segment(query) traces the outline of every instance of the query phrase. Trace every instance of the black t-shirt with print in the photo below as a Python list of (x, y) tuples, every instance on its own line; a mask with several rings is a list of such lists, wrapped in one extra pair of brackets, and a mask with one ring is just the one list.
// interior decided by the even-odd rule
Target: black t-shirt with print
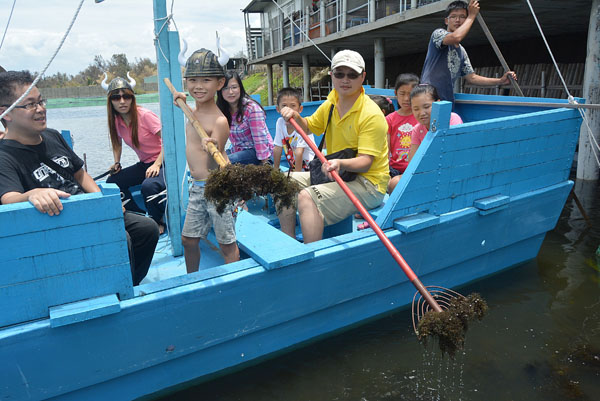
[(6, 139), (0, 140), (0, 197), (9, 192), (23, 193), (36, 188), (54, 188), (74, 195), (84, 193), (73, 177), (64, 177), (40, 160), (40, 152), (73, 175), (83, 167), (83, 162), (72, 150), (58, 131), (51, 129), (47, 129), (42, 132), (42, 142), (38, 145), (23, 145), (16, 141)]

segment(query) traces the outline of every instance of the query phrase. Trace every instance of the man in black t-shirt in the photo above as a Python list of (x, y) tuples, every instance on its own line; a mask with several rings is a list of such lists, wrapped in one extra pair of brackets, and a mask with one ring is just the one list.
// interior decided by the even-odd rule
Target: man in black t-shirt
[[(99, 187), (83, 168), (83, 162), (70, 148), (58, 132), (47, 128), (45, 102), (37, 88), (33, 87), (29, 94), (12, 110), (3, 117), (3, 122), (7, 128), (4, 139), (0, 140), (0, 204), (5, 204), (29, 201), (38, 210), (51, 216), (60, 214), (63, 208), (61, 200), (72, 195), (100, 191)], [(133, 284), (137, 285), (147, 274), (158, 239), (158, 226), (152, 219), (128, 212), (124, 216), (132, 272)], [(5, 112), (29, 87), (34, 80), (28, 72), (9, 71), (0, 73), (0, 114)]]

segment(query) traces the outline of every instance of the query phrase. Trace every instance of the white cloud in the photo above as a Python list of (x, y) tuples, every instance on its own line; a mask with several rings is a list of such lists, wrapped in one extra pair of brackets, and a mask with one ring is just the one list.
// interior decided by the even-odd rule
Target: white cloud
[[(68, 38), (47, 73), (51, 75), (57, 72), (76, 74), (91, 64), (95, 55), (102, 55), (106, 60), (116, 53), (125, 53), (130, 61), (145, 57), (155, 60), (153, 9), (152, 0), (107, 0), (97, 4), (92, 0), (85, 0), (79, 15)], [(36, 0), (22, 0), (17, 2), (4, 44), (0, 50), (0, 64), (7, 69), (27, 69), (31, 71), (42, 71), (60, 42), (71, 20), (79, 2), (71, 0), (40, 1)], [(201, 47), (216, 50), (215, 31), (219, 31), (222, 45), (233, 55), (241, 50), (245, 52), (244, 18), (241, 9), (249, 4), (250, 0), (189, 1), (175, 0), (173, 9), (174, 19), (182, 37), (186, 39), (192, 51)], [(8, 12), (0, 14), (0, 30), (4, 31), (8, 17)], [(171, 0), (166, 0), (167, 12), (171, 10)]]

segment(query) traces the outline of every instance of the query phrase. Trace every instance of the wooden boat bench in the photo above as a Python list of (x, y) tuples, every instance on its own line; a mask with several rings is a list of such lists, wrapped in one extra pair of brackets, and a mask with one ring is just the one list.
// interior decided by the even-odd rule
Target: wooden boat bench
[(271, 225), (266, 221), (244, 210), (238, 215), (236, 223), (236, 235), (240, 249), (261, 264), (265, 269), (270, 270), (279, 268), (310, 259), (314, 258), (314, 251), (309, 249), (305, 245), (290, 237), (277, 228)]
[(120, 311), (119, 300), (134, 297), (119, 189), (115, 184), (101, 184), (102, 192), (79, 195), (63, 200), (64, 209), (59, 216), (50, 216), (41, 213), (27, 202), (5, 205), (0, 205), (0, 260), (0, 302), (2, 309), (0, 316), (0, 327), (11, 325), (37, 319), (50, 319), (51, 326), (55, 327), (102, 316)]

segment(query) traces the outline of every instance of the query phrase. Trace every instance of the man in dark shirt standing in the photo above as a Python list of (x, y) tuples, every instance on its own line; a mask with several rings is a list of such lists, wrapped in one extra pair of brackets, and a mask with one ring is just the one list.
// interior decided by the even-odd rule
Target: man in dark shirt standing
[[(63, 209), (61, 200), (72, 195), (100, 191), (99, 187), (83, 168), (83, 162), (71, 149), (57, 131), (47, 128), (45, 102), (37, 88), (33, 87), (29, 93), (22, 101), (3, 117), (3, 122), (7, 128), (5, 136), (0, 142), (0, 204), (7, 204), (28, 201), (42, 213), (47, 213), (51, 216), (60, 214)], [(152, 219), (128, 212), (124, 216), (132, 272), (133, 284), (137, 285), (147, 274), (158, 239), (158, 226)], [(10, 71), (0, 73), (0, 114), (5, 112), (9, 106), (25, 93), (33, 81), (30, 73)]]
[(454, 102), (454, 84), (459, 77), (464, 76), (467, 82), (474, 85), (487, 86), (506, 85), (510, 83), (509, 76), (516, 80), (516, 75), (513, 71), (509, 71), (499, 78), (490, 78), (481, 76), (475, 73), (465, 49), (460, 44), (469, 32), (479, 12), (479, 2), (475, 0), (470, 0), (469, 4), (463, 1), (455, 1), (449, 4), (446, 10), (445, 22), (447, 29), (440, 28), (435, 30), (431, 36), (421, 78), (421, 83), (428, 83), (435, 87), (441, 99)]

